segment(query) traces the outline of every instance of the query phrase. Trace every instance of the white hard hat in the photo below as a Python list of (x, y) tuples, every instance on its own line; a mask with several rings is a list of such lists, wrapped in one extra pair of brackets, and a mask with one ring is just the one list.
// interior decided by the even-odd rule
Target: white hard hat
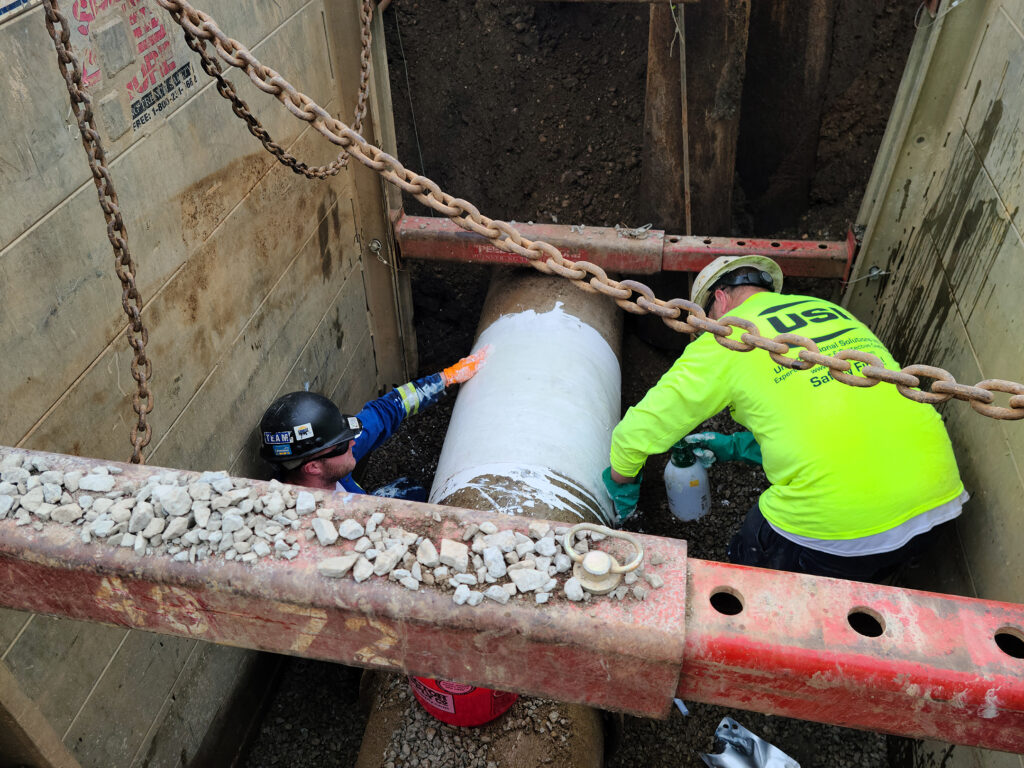
[[(712, 287), (722, 277), (728, 273), (741, 268), (750, 267), (761, 271), (765, 274), (764, 286), (777, 293), (781, 291), (783, 280), (782, 272), (778, 264), (768, 257), (760, 255), (746, 255), (742, 256), (723, 256), (714, 260), (699, 272), (694, 281), (691, 296), (691, 300), (703, 308), (710, 297)], [(770, 281), (770, 285), (765, 285)]]

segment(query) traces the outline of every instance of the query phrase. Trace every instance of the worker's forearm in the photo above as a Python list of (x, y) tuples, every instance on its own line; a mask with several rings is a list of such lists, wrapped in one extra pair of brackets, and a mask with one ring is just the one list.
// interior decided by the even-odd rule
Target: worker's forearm
[(636, 481), (636, 476), (627, 476), (623, 475), (618, 472), (613, 468), (611, 471), (611, 476), (614, 481), (619, 484), (628, 484), (632, 483)]

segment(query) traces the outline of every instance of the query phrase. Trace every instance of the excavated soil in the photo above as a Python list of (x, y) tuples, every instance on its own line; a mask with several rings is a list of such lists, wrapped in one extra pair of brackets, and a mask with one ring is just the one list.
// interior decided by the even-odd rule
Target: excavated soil
[[(521, 220), (636, 226), (646, 223), (639, 187), (647, 29), (646, 6), (563, 3), (510, 4), (497, 0), (395, 0), (384, 16), (400, 157), (408, 166), (425, 172), (447, 191), (470, 200), (489, 216)], [(828, 91), (820, 132), (817, 173), (798, 231), (751, 232), (742, 205), (742, 180), (738, 180), (732, 234), (839, 239), (854, 220), (910, 46), (914, 8), (874, 1), (839, 5)], [(617, 745), (605, 764), (612, 768), (701, 766), (697, 753), (712, 749), (714, 729), (725, 714), (783, 749), (806, 768), (877, 768), (900, 764), (894, 756), (905, 751), (905, 743), (880, 735), (691, 703), (688, 718), (676, 713), (666, 722), (626, 717), (611, 740)], [(245, 764), (251, 767), (353, 766), (366, 717), (358, 705), (359, 671), (334, 665), (291, 659)], [(469, 351), (490, 274), (488, 268), (410, 264), (421, 375), (435, 372)], [(759, 468), (730, 464), (712, 466), (713, 510), (703, 521), (683, 524), (670, 515), (660, 477), (667, 457), (651, 458), (633, 530), (687, 539), (692, 557), (724, 561), (727, 541), (767, 482)], [(430, 486), (455, 397), (410, 420), (359, 469), (364, 485), (371, 488), (404, 474)], [(635, 403), (670, 365), (677, 354), (649, 343), (643, 324), (627, 316), (623, 352), (623, 408)], [(825, 281), (795, 281), (788, 289), (836, 298), (839, 285)], [(723, 412), (705, 426), (729, 433), (738, 428)], [(407, 213), (426, 213), (415, 201), (406, 199)]]

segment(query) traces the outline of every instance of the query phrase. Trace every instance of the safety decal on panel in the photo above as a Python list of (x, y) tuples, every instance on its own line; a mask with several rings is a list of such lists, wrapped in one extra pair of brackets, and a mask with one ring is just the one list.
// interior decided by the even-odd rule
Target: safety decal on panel
[(39, 4), (40, 0), (6, 0), (0, 0), (0, 22), (8, 17), (12, 17), (17, 12), (28, 9), (28, 8)]
[(292, 433), (288, 431), (281, 431), (277, 432), (263, 432), (263, 439), (264, 443), (269, 445), (280, 444), (285, 444), (293, 442), (292, 437)]
[(313, 437), (314, 435), (313, 429), (311, 423), (307, 423), (305, 424), (294, 426), (294, 432), (297, 441), (305, 440)]

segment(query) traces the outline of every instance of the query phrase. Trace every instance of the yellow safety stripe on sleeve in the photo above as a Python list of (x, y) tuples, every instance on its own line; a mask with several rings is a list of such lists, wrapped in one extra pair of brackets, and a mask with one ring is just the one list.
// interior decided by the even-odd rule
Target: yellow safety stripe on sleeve
[(401, 397), (403, 405), (408, 415), (415, 415), (418, 411), (420, 403), (418, 392), (414, 384), (410, 382), (402, 385), (396, 389)]
[[(761, 447), (765, 472), (772, 486), (758, 499), (761, 513), (781, 530), (818, 539), (850, 539), (886, 531), (925, 511), (957, 498), (963, 489), (946, 429), (934, 407), (909, 401), (890, 385), (856, 388), (837, 382), (822, 365), (807, 371), (794, 371), (779, 365), (763, 352), (736, 353), (719, 345), (711, 334), (701, 334), (638, 404), (629, 409), (611, 437), (611, 465), (619, 474), (635, 476), (649, 455), (661, 452), (727, 405), (736, 421), (750, 430)], [(880, 356), (887, 368), (899, 368), (891, 355), (870, 330), (841, 307), (814, 297), (756, 293), (729, 314), (753, 321), (764, 336), (791, 331), (814, 339), (822, 353), (833, 354), (842, 349), (860, 349)]]

